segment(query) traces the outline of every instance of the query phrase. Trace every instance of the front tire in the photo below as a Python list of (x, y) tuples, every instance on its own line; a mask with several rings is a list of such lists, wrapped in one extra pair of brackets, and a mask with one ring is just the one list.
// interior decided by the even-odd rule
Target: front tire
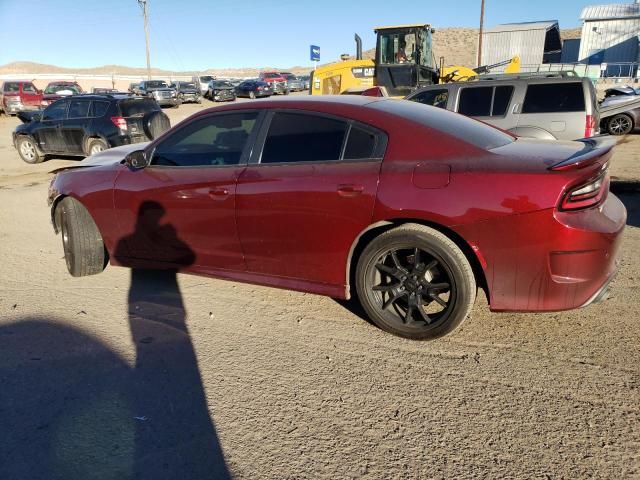
[(631, 117), (625, 114), (619, 114), (614, 116), (608, 121), (607, 128), (608, 134), (617, 136), (621, 135), (625, 135), (631, 132), (634, 126), (633, 121)]
[(419, 224), (407, 224), (388, 231), (375, 238), (363, 251), (356, 268), (356, 287), (358, 298), (372, 322), (384, 330), (399, 336), (416, 340), (434, 339), (449, 334), (462, 324), (471, 310), (476, 297), (476, 283), (471, 265), (462, 251), (451, 239), (437, 230)]
[(20, 156), (23, 161), (29, 164), (36, 164), (42, 162), (44, 159), (44, 157), (38, 153), (38, 150), (34, 141), (30, 137), (22, 136), (18, 138), (16, 145)]
[(81, 203), (71, 197), (65, 197), (56, 208), (56, 217), (58, 226), (62, 236), (63, 247), (67, 269), (72, 276), (77, 277), (91, 275), (102, 272), (106, 266), (107, 256), (101, 235), (96, 225), (88, 211)]

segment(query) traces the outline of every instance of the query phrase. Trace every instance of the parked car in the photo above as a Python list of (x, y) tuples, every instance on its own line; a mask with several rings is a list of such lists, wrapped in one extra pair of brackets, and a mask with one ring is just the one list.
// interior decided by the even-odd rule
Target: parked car
[(274, 94), (270, 84), (259, 80), (245, 80), (238, 85), (235, 89), (236, 97), (246, 97), (254, 99), (264, 97), (269, 97)]
[(192, 82), (176, 81), (169, 86), (176, 90), (178, 94), (178, 98), (181, 103), (196, 103), (200, 104), (202, 100), (201, 99), (200, 89)]
[(170, 127), (170, 122), (157, 103), (152, 98), (133, 97), (128, 94), (112, 95), (88, 95), (70, 97), (56, 101), (42, 111), (32, 112), (22, 112), (17, 115), (23, 123), (17, 127), (13, 133), (13, 142), (21, 158), (28, 163), (39, 163), (52, 154), (76, 156), (87, 156), (115, 146), (138, 143), (154, 139)]
[(65, 81), (55, 81), (48, 84), (43, 91), (41, 106), (47, 106), (63, 97), (85, 93), (81, 87), (77, 82)]
[(605, 96), (599, 107), (601, 115), (600, 127), (602, 131), (607, 132), (612, 135), (626, 135), (640, 128), (640, 89), (636, 89), (628, 86), (609, 88), (605, 92)]
[(299, 80), (302, 82), (304, 91), (305, 90), (309, 90), (310, 86), (310, 75), (305, 75), (301, 76), (298, 76)]
[(292, 73), (288, 72), (280, 72), (281, 76), (285, 78), (287, 83), (287, 87), (289, 91), (295, 92), (304, 90), (304, 85), (298, 77)]
[(590, 79), (577, 77), (559, 78), (523, 77), (517, 76), (505, 78), (433, 85), (421, 89), (409, 95), (407, 99), (412, 101), (442, 108), (475, 118), (521, 136), (545, 139), (570, 140), (593, 136), (598, 133), (599, 117), (595, 89)]
[(0, 111), (8, 115), (14, 115), (22, 111), (42, 109), (42, 91), (38, 90), (31, 81), (17, 80), (5, 80), (0, 87)]
[(274, 94), (279, 94), (288, 95), (289, 91), (286, 78), (282, 76), (279, 72), (261, 72), (259, 75), (259, 79), (269, 84)]
[(166, 81), (156, 80), (148, 80), (140, 82), (138, 89), (138, 94), (152, 98), (161, 106), (167, 106), (178, 107), (180, 103), (176, 89), (169, 87)]
[(213, 80), (215, 80), (215, 76), (209, 75), (194, 75), (191, 80), (200, 90), (201, 95), (204, 96), (208, 89), (208, 84)]
[(212, 80), (209, 84), (205, 97), (214, 102), (219, 101), (234, 101), (236, 98), (236, 91), (234, 87), (231, 82), (224, 80)]
[(149, 144), (122, 147), (93, 156), (73, 168), (58, 171), (51, 183), (48, 200), (56, 233), (60, 231), (68, 270), (74, 277), (101, 273), (107, 263), (135, 268), (171, 269), (226, 279), (315, 293), (343, 299), (357, 297), (373, 322), (386, 331), (413, 339), (435, 338), (451, 332), (464, 321), (473, 306), (477, 286), (485, 289), (493, 311), (555, 311), (581, 307), (602, 299), (618, 265), (626, 212), (622, 203), (609, 192), (608, 164), (615, 141), (605, 138), (566, 142), (519, 138), (464, 116), (406, 101), (353, 97), (299, 98), (227, 105), (199, 112)]
[(139, 94), (139, 82), (132, 82), (134, 83), (130, 83), (128, 89), (129, 92), (135, 94)]

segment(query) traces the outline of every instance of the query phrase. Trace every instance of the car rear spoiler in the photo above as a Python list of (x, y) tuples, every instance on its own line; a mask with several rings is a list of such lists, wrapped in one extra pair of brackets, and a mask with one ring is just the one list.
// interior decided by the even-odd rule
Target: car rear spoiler
[(609, 136), (597, 136), (578, 140), (584, 144), (584, 148), (566, 159), (549, 167), (550, 171), (561, 171), (581, 169), (598, 162), (604, 157), (606, 161), (612, 153), (612, 149), (619, 142)]

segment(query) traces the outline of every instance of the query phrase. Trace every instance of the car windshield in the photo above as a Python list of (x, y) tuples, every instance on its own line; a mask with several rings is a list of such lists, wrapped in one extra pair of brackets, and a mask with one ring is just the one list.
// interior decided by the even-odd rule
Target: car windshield
[(199, 78), (202, 83), (207, 83), (214, 79), (214, 77), (212, 76), (200, 76)]
[(77, 94), (82, 93), (80, 89), (77, 85), (69, 84), (49, 84), (44, 91), (45, 94), (55, 94), (59, 92), (66, 91), (70, 91), (74, 93), (72, 94)]
[(179, 86), (180, 90), (193, 89), (197, 88), (196, 87), (194, 83), (190, 82), (183, 82), (179, 84)]
[(168, 84), (164, 81), (147, 81), (146, 84), (147, 88), (167, 88)]
[(515, 137), (495, 127), (459, 114), (435, 107), (425, 105), (407, 100), (384, 100), (371, 103), (367, 107), (379, 110), (408, 119), (432, 129), (436, 130), (482, 149), (489, 150), (514, 142)]
[(267, 73), (263, 75), (265, 76), (263, 77), (268, 78), (276, 78), (280, 77), (280, 74), (276, 73)]
[(149, 112), (161, 110), (160, 106), (158, 105), (156, 101), (150, 98), (130, 98), (132, 99), (127, 99), (120, 102), (120, 109), (124, 117), (141, 116)]
[(215, 88), (232, 87), (234, 86), (229, 82), (227, 81), (217, 81), (213, 83), (213, 85)]

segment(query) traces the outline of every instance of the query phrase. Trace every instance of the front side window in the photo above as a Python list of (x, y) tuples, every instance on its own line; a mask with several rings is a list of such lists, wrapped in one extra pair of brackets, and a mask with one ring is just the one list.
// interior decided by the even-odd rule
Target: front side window
[(465, 88), (461, 90), (458, 109), (458, 113), (468, 116), (489, 116), (491, 111), (491, 106), (493, 90), (493, 87), (476, 87), (474, 88)]
[(412, 101), (441, 108), (446, 108), (449, 95), (449, 91), (446, 89), (436, 89), (432, 90), (429, 90), (419, 93), (409, 99)]
[(37, 93), (37, 89), (35, 87), (32, 83), (27, 83), (23, 84), (23, 92), (30, 93)]
[(254, 112), (235, 113), (214, 115), (197, 120), (178, 130), (157, 146), (153, 154), (151, 165), (170, 166), (212, 166), (235, 165), (239, 164), (250, 135), (255, 127), (258, 114)]
[(414, 33), (405, 34), (401, 33), (386, 33), (380, 35), (380, 45), (381, 51), (380, 56), (382, 64), (395, 64), (415, 62), (416, 52), (416, 37)]
[(546, 84), (539, 84), (529, 85), (524, 99), (522, 113), (533, 113), (581, 112), (585, 110), (585, 106), (584, 93), (582, 83), (550, 83)]
[(292, 163), (315, 161), (335, 161), (340, 159), (342, 147), (347, 127), (346, 122), (325, 117), (303, 114), (278, 112), (273, 116), (260, 161), (264, 164), (285, 162)]
[(74, 100), (69, 102), (69, 108), (67, 118), (86, 118), (88, 115), (90, 105), (90, 101)]
[(65, 118), (67, 106), (68, 102), (64, 100), (62, 101), (58, 101), (52, 104), (44, 110), (42, 118), (43, 121), (51, 121), (60, 120)]

